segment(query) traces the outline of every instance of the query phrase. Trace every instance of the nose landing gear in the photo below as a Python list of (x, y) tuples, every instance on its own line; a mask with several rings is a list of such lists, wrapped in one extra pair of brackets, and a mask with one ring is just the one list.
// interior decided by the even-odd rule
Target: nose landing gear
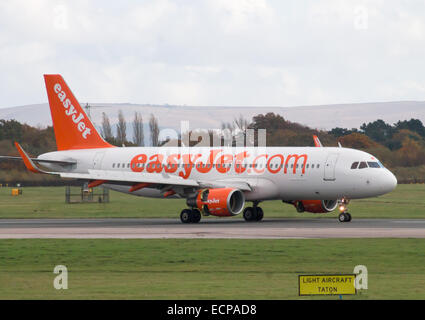
[(341, 222), (350, 222), (352, 218), (350, 213), (346, 212), (343, 212), (339, 214), (338, 219)]
[(340, 200), (339, 209), (340, 213), (338, 217), (339, 222), (350, 222), (352, 219), (351, 215), (348, 211), (347, 206), (349, 202), (347, 199), (344, 198)]

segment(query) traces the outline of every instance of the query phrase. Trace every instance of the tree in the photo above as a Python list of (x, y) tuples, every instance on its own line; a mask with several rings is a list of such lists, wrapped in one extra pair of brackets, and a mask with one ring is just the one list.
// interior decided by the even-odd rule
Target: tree
[(367, 136), (378, 142), (384, 143), (386, 141), (392, 138), (393, 134), (394, 134), (395, 130), (392, 126), (384, 122), (384, 121), (380, 119), (373, 122), (371, 122), (367, 124), (363, 123), (363, 124), (360, 128)]
[(375, 142), (370, 138), (364, 134), (358, 133), (355, 132), (348, 135), (346, 135), (340, 138), (341, 143), (344, 147), (367, 150), (366, 149), (376, 148), (380, 145), (379, 144)]
[(116, 136), (117, 142), (120, 146), (121, 145), (125, 144), (127, 142), (126, 137), (126, 124), (124, 116), (122, 110), (119, 110), (118, 116), (117, 131), (117, 138)]
[(22, 136), (23, 129), (23, 125), (17, 121), (15, 120), (0, 120), (0, 140), (5, 139), (16, 140), (20, 140)]
[(416, 133), (423, 137), (425, 137), (425, 128), (422, 123), (419, 119), (413, 119), (413, 118), (409, 120), (399, 121), (396, 123), (394, 125), (397, 130), (406, 129)]
[(107, 116), (104, 111), (102, 114), (102, 124), (101, 133), (103, 137), (106, 141), (111, 142), (113, 139), (112, 129), (110, 123), (108, 116)]
[(144, 146), (144, 140), (143, 123), (143, 119), (140, 113), (136, 111), (134, 116), (133, 125), (133, 141), (135, 145), (140, 146)]
[(403, 143), (402, 148), (396, 151), (397, 156), (400, 166), (407, 167), (423, 165), (425, 162), (425, 152), (418, 142), (410, 138), (406, 138)]
[(357, 130), (356, 128), (350, 129), (337, 127), (327, 132), (330, 134), (337, 138), (338, 138), (342, 136), (348, 135), (352, 133), (357, 132)]
[(159, 129), (158, 122), (154, 115), (152, 114), (151, 114), (149, 122), (150, 135), (151, 141), (152, 146), (158, 146), (159, 144), (158, 137), (159, 139)]
[(222, 136), (222, 140), (227, 140), (221, 143), (231, 143), (232, 146), (241, 145), (245, 145), (246, 143), (245, 139), (247, 134), (246, 131), (249, 125), (249, 121), (245, 119), (241, 113), (239, 117), (235, 117), (232, 122), (221, 122)]

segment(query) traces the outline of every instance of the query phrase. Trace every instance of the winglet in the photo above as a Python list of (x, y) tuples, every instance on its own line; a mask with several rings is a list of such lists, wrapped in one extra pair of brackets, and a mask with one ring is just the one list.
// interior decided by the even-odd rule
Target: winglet
[(29, 157), (25, 151), (23, 149), (18, 142), (15, 142), (15, 145), (27, 169), (32, 172), (37, 173), (44, 173), (44, 171), (38, 169), (33, 162)]
[(323, 147), (323, 146), (320, 141), (319, 138), (315, 135), (313, 135), (313, 136), (315, 147)]

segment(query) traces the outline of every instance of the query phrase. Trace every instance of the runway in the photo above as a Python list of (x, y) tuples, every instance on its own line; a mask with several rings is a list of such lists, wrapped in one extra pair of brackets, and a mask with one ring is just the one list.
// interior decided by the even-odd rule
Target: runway
[(425, 238), (425, 219), (354, 219), (348, 223), (341, 223), (334, 219), (265, 219), (260, 222), (248, 223), (241, 219), (204, 219), (198, 224), (183, 224), (177, 219), (0, 219), (0, 239), (54, 238), (63, 239), (106, 239), (110, 238), (123, 239), (202, 238), (218, 239), (223, 238), (248, 239), (278, 239), (301, 238), (380, 238), (384, 237), (399, 238)]

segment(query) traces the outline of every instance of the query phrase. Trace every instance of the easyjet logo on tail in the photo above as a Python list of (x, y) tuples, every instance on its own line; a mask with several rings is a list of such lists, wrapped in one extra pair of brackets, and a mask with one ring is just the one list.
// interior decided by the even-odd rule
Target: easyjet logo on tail
[(84, 114), (78, 112), (76, 108), (72, 104), (69, 98), (67, 98), (66, 93), (62, 89), (61, 85), (58, 83), (56, 83), (53, 88), (59, 99), (62, 103), (65, 110), (65, 114), (70, 117), (77, 127), (81, 134), (84, 139), (87, 139), (87, 136), (91, 134), (91, 129), (87, 127), (85, 120)]

